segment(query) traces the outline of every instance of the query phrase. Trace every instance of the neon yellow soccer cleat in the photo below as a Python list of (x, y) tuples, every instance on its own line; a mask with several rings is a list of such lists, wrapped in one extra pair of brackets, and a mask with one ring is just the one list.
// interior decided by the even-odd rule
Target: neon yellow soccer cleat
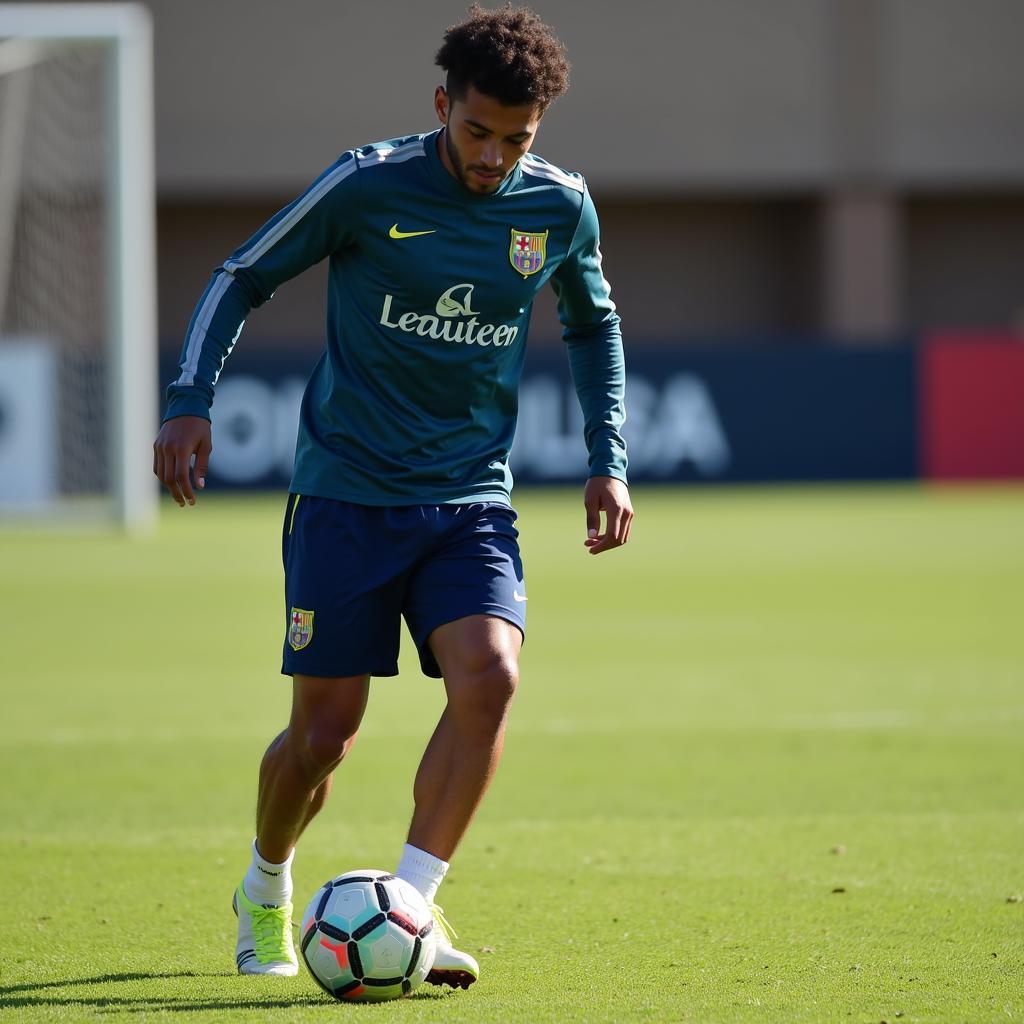
[(249, 900), (240, 883), (232, 899), (232, 907), (238, 918), (238, 938), (236, 948), (236, 963), (239, 974), (256, 974), (280, 976), (295, 976), (298, 972), (298, 962), (294, 947), (292, 931), (292, 903), (273, 907), (256, 904)]
[(432, 968), (425, 978), (426, 982), (436, 985), (446, 985), (467, 989), (479, 978), (479, 964), (470, 954), (458, 950), (453, 947), (452, 940), (458, 937), (455, 931), (444, 916), (443, 909), (434, 903), (431, 907), (435, 923), (436, 953)]

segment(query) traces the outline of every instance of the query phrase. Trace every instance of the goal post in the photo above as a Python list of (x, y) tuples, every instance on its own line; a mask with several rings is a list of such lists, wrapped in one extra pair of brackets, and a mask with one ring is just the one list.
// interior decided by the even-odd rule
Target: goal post
[[(148, 9), (132, 3), (0, 3), (0, 481), (0, 512), (24, 516), (51, 513), (71, 522), (100, 514), (134, 531), (154, 524), (159, 493), (151, 471), (151, 444), (157, 421), (155, 229), (152, 25)], [(18, 466), (30, 467), (36, 457), (50, 467), (33, 485), (31, 468), (19, 481)], [(44, 450), (37, 437), (49, 437), (56, 450)], [(39, 402), (23, 392), (35, 386)]]

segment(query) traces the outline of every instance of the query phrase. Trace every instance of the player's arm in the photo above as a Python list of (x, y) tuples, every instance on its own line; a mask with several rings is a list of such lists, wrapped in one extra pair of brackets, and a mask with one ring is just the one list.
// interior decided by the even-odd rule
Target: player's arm
[(587, 532), (585, 545), (593, 555), (627, 543), (633, 517), (626, 479), (626, 448), (620, 431), (625, 417), (624, 408), (625, 373), (620, 324), (601, 266), (598, 219), (589, 192), (584, 192), (580, 220), (567, 257), (552, 277), (575, 389), (583, 412), (585, 442), (588, 450), (589, 476), (584, 495)]
[[(209, 420), (216, 382), (250, 311), (270, 299), (277, 287), (354, 240), (359, 222), (359, 204), (357, 162), (353, 153), (347, 153), (319, 177), (300, 197), (269, 220), (214, 273), (191, 318), (181, 355), (178, 378), (168, 387), (164, 422), (154, 444), (154, 472), (181, 507), (195, 503), (194, 487), (202, 489), (212, 445)], [(193, 458), (195, 463), (191, 479), (189, 471)]]

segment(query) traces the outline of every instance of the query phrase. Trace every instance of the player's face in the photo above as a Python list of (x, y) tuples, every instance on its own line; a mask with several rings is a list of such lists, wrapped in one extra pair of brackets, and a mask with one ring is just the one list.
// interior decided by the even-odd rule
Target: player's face
[(469, 86), (464, 99), (455, 100), (440, 85), (435, 92), (435, 108), (441, 121), (445, 125), (440, 152), (445, 167), (470, 191), (480, 194), (493, 193), (514, 169), (517, 163), (530, 149), (542, 116), (536, 105), (507, 106)]

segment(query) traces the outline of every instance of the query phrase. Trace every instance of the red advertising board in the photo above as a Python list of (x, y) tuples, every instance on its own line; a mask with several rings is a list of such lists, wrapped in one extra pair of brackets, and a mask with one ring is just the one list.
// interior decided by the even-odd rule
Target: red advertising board
[(922, 475), (935, 479), (1024, 479), (1024, 338), (1007, 334), (950, 332), (930, 335), (922, 348), (920, 368), (920, 435)]

